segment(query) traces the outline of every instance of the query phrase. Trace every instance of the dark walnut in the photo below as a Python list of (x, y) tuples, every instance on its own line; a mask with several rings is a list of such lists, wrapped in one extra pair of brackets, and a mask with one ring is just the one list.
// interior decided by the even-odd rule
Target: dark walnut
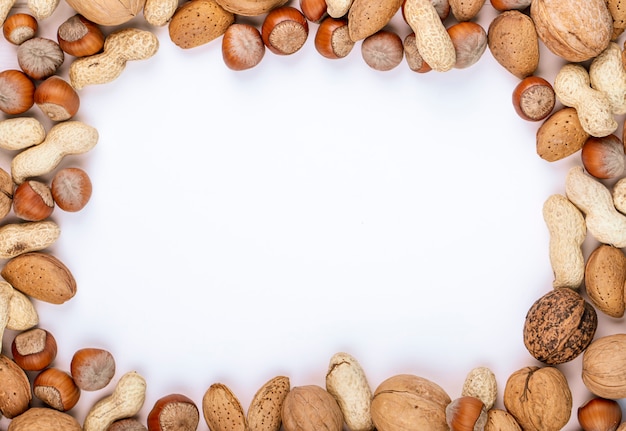
[(531, 307), (527, 314), (523, 331), (524, 343), (530, 354), (538, 360), (549, 365), (556, 365), (570, 361), (580, 355), (590, 345), (597, 328), (597, 315), (595, 309), (574, 290), (567, 288), (556, 288), (538, 299)]

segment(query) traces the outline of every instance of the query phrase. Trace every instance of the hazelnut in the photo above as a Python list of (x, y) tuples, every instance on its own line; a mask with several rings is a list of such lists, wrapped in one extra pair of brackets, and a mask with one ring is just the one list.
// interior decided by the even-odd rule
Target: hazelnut
[(81, 390), (88, 391), (93, 391), (101, 389), (107, 386), (112, 379), (115, 373), (115, 362), (111, 353), (103, 349), (97, 348), (84, 348), (75, 352), (72, 358), (70, 366), (70, 372), (76, 384)]
[(149, 412), (147, 420), (148, 427), (148, 431), (195, 431), (198, 426), (200, 417), (198, 408), (194, 402), (189, 398), (180, 394), (171, 394), (157, 400), (151, 411)]
[(264, 56), (265, 52), (265, 46), (260, 33), (258, 29), (252, 25), (243, 23), (234, 23), (227, 28), (222, 38), (222, 54), (224, 62), (229, 69), (237, 71), (246, 70), (258, 65)]
[(69, 410), (75, 406), (80, 397), (80, 390), (76, 385), (71, 376), (67, 373), (56, 368), (47, 368), (38, 374), (33, 381), (33, 391), (34, 395), (46, 404), (55, 409), (64, 412)]
[(319, 23), (323, 18), (327, 16), (327, 7), (326, 0), (300, 0), (299, 5), (300, 5), (300, 9), (305, 17), (310, 21), (315, 23)]
[(446, 408), (446, 419), (451, 431), (471, 431), (484, 429), (485, 424), (487, 420), (487, 411), (483, 402), (479, 399), (472, 396), (463, 396), (452, 401)]
[(424, 61), (418, 49), (416, 42), (415, 34), (416, 33), (412, 32), (405, 37), (403, 41), (404, 50), (406, 61), (408, 65), (410, 70), (419, 73), (424, 73), (428, 72), (432, 70), (428, 64)]
[(37, 80), (42, 80), (56, 73), (64, 60), (64, 54), (56, 41), (42, 37), (34, 37), (22, 43), (17, 50), (17, 58), (20, 68), (31, 78)]
[(21, 183), (15, 190), (13, 196), (13, 209), (16, 216), (27, 221), (40, 221), (45, 219), (52, 214), (54, 207), (54, 201), (49, 186), (39, 181), (31, 180)]
[(614, 400), (598, 397), (594, 397), (578, 408), (577, 417), (580, 425), (584, 431), (615, 431), (620, 424), (622, 419), (622, 413), (621, 408), (618, 402)]
[(348, 24), (346, 19), (327, 17), (319, 25), (316, 33), (314, 42), (316, 50), (324, 57), (330, 59), (337, 59), (346, 57), (350, 53), (353, 48), (355, 43), (349, 38)]
[(552, 112), (556, 102), (556, 98), (554, 90), (551, 84), (543, 78), (535, 76), (528, 76), (520, 81), (513, 91), (512, 100), (513, 105), (516, 112), (522, 119), (529, 121), (539, 121), (548, 117)]
[(80, 100), (78, 94), (70, 84), (60, 77), (53, 75), (41, 83), (36, 89), (34, 95), (34, 101), (38, 108), (53, 121), (63, 121), (72, 118), (78, 111), (80, 104)]
[(69, 212), (74, 212), (79, 211), (84, 208), (89, 201), (92, 193), (92, 184), (88, 175), (84, 170), (74, 167), (60, 169), (54, 176), (51, 185), (51, 192), (56, 205), (63, 210)]
[(44, 369), (50, 365), (56, 357), (57, 353), (57, 344), (55, 338), (49, 331), (39, 328), (35, 328), (16, 335), (12, 343), (11, 348), (14, 361), (23, 369), (27, 371), (39, 371)]
[(456, 62), (454, 67), (458, 69), (466, 68), (476, 63), (481, 58), (487, 47), (487, 34), (481, 25), (471, 21), (463, 21), (455, 24), (449, 27), (447, 31), (450, 37), (456, 52)]
[(625, 151), (623, 142), (614, 134), (602, 137), (596, 137), (590, 136), (583, 145), (581, 152), (581, 157), (584, 168), (591, 175), (600, 179), (609, 179), (619, 177), (624, 173), (625, 167)]
[(307, 21), (304, 15), (296, 8), (289, 6), (282, 6), (270, 11), (266, 16), (263, 22), (261, 29), (262, 40), (269, 50), (274, 53), (280, 55), (290, 55), (300, 50), (308, 37), (309, 30)]
[(16, 115), (24, 113), (30, 109), (34, 103), (34, 98), (35, 86), (31, 79), (24, 73), (18, 70), (5, 70), (0, 73), (0, 111), (10, 115)]
[(15, 45), (19, 45), (25, 41), (34, 37), (38, 29), (38, 24), (36, 19), (32, 15), (24, 13), (16, 13), (6, 18), (3, 27), (3, 34), (6, 40)]
[(404, 49), (402, 39), (394, 32), (386, 30), (379, 30), (379, 31), (367, 37), (362, 41), (361, 48), (361, 54), (366, 64), (375, 70), (382, 71), (388, 71), (394, 68), (400, 64), (404, 55)]
[(75, 14), (60, 25), (57, 31), (57, 40), (60, 47), (65, 53), (77, 57), (93, 55), (98, 53), (103, 49), (105, 38), (101, 29), (98, 25), (79, 14)]

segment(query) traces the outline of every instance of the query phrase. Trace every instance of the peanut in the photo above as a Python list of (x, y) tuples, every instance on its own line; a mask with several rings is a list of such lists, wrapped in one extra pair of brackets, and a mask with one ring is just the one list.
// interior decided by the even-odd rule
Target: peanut
[(593, 88), (602, 92), (606, 95), (609, 100), (613, 114), (620, 115), (626, 113), (626, 71), (624, 68), (622, 60), (622, 51), (617, 43), (611, 42), (607, 48), (591, 62), (589, 73), (590, 81)]
[(60, 228), (55, 222), (49, 220), (45, 221), (8, 224), (0, 227), (0, 259), (10, 259), (24, 253), (32, 251), (42, 250), (53, 244), (57, 240), (60, 235)]
[(557, 74), (554, 83), (554, 89), (557, 97), (563, 105), (575, 108), (577, 112), (580, 122), (584, 130), (592, 136), (601, 137), (606, 136), (612, 133), (617, 129), (618, 125), (612, 113), (611, 104), (606, 94), (601, 91), (592, 88), (589, 75), (585, 68), (578, 64), (574, 64), (570, 63), (563, 66)]
[(554, 275), (553, 288), (566, 287), (577, 289), (581, 285), (584, 278), (584, 269), (585, 265), (582, 248), (587, 232), (584, 217), (575, 205), (562, 195), (555, 194), (550, 196), (543, 205), (543, 216), (550, 235), (549, 252), (550, 260)]
[(54, 170), (65, 156), (85, 153), (93, 148), (98, 140), (98, 133), (95, 128), (78, 121), (65, 121), (52, 127), (45, 139), (41, 144), (27, 149), (16, 155), (11, 164), (11, 172), (14, 182), (19, 185), (29, 178), (46, 174)]
[(37, 20), (42, 20), (51, 16), (56, 9), (59, 3), (59, 0), (28, 0), (27, 5), (30, 11)]
[(156, 53), (159, 47), (159, 42), (155, 35), (148, 31), (134, 28), (129, 28), (115, 31), (106, 38), (102, 53), (77, 59), (70, 65), (69, 76), (71, 85), (78, 90), (90, 85), (103, 84), (115, 80), (124, 70), (128, 61), (148, 59)]
[(178, 6), (178, 0), (146, 0), (143, 11), (144, 17), (148, 23), (154, 26), (163, 26), (167, 24), (174, 14)]
[(406, 0), (404, 7), (404, 11), (407, 22), (415, 34), (415, 39), (418, 50), (424, 60), (433, 70), (442, 72), (447, 71), (453, 68), (456, 62), (456, 51), (451, 39), (434, 6), (429, 0)]
[(83, 431), (102, 431), (107, 429), (115, 420), (131, 417), (138, 413), (144, 404), (146, 393), (146, 380), (136, 372), (132, 371), (123, 375), (118, 382), (112, 394), (98, 401), (88, 412), (83, 425)]
[(486, 410), (492, 409), (495, 404), (497, 396), (497, 383), (495, 375), (488, 367), (476, 367), (469, 372), (464, 382), (462, 389), (462, 396), (470, 396), (480, 399), (483, 403)]
[(626, 216), (618, 212), (614, 206), (611, 193), (607, 187), (584, 171), (581, 166), (573, 166), (567, 173), (565, 186), (567, 198), (583, 212), (588, 230), (599, 242), (621, 248), (626, 247)]
[(31, 117), (16, 117), (0, 121), (0, 148), (7, 150), (21, 150), (31, 146), (37, 145), (44, 141), (46, 134), (45, 128), (41, 122), (35, 118)]
[(38, 324), (39, 320), (37, 312), (32, 302), (29, 297), (14, 288), (7, 281), (0, 281), (0, 296), (3, 292), (9, 297), (8, 320), (6, 324), (6, 328), (12, 330), (23, 331), (32, 328)]
[(354, 0), (326, 0), (327, 10), (328, 15), (334, 18), (340, 18), (347, 14)]
[(16, 2), (16, 0), (0, 0), (0, 25), (3, 25), (12, 8)]
[(626, 178), (622, 178), (615, 183), (612, 189), (612, 196), (614, 205), (617, 210), (622, 214), (626, 214)]

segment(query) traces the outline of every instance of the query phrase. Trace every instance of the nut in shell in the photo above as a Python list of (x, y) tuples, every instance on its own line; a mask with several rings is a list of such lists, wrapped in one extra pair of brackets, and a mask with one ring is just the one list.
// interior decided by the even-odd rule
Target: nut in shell
[(582, 379), (587, 389), (597, 396), (612, 399), (626, 398), (626, 334), (619, 333), (598, 338), (592, 342), (583, 354), (582, 367)]
[(561, 364), (572, 360), (582, 353), (592, 340), (597, 328), (597, 314), (592, 305), (587, 302), (574, 290), (567, 288), (556, 288), (539, 298), (531, 307), (527, 314), (524, 326), (524, 343), (529, 352), (536, 359), (549, 365)]
[(285, 431), (316, 431), (322, 429), (328, 431), (341, 431), (343, 426), (343, 416), (337, 401), (325, 390), (322, 387), (315, 385), (293, 387), (284, 400), (282, 411), (282, 417), (283, 427)]

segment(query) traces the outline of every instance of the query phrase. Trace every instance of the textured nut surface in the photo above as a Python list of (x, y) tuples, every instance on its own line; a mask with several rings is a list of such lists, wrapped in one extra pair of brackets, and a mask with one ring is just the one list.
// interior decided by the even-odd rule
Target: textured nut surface
[(214, 383), (208, 388), (203, 397), (202, 404), (203, 416), (210, 430), (215, 431), (245, 431), (247, 428), (246, 418), (240, 402), (232, 392), (226, 385), (219, 383)]
[(51, 245), (57, 240), (60, 235), (60, 228), (55, 222), (48, 220), (49, 221), (17, 223), (6, 224), (0, 228), (0, 259), (10, 259), (27, 252), (43, 250)]
[(45, 128), (40, 121), (33, 117), (16, 117), (0, 121), (0, 148), (8, 150), (20, 150), (32, 146), (37, 145), (44, 141), (46, 134)]
[(514, 417), (509, 413), (506, 410), (493, 408), (488, 411), (487, 422), (485, 425), (484, 431), (522, 431), (519, 425)]
[(574, 290), (567, 288), (557, 288), (547, 293), (537, 300), (528, 311), (524, 325), (524, 344), (533, 357), (540, 361), (550, 365), (562, 364), (575, 358), (587, 348), (596, 332), (598, 322), (596, 312), (592, 305), (588, 303)]
[(227, 29), (234, 21), (234, 14), (223, 7), (214, 0), (197, 0), (192, 2), (188, 2), (182, 5), (175, 13), (169, 23), (168, 29), (170, 38), (174, 44), (183, 49), (190, 49), (207, 43), (223, 35)]
[(348, 27), (350, 39), (355, 42), (367, 38), (383, 28), (399, 10), (404, 0), (354, 0), (348, 14)]
[(72, 274), (65, 264), (55, 257), (49, 254), (41, 252), (29, 252), (9, 260), (0, 272), (0, 275), (16, 289), (33, 298), (53, 304), (61, 304), (71, 299), (76, 293), (76, 282)]
[(285, 431), (342, 431), (343, 419), (341, 411), (334, 397), (321, 387), (316, 385), (293, 387), (284, 400), (282, 411), (282, 417), (283, 427)]
[(554, 275), (553, 288), (560, 288), (564, 287), (577, 289), (581, 285), (584, 278), (585, 263), (582, 246), (585, 239), (587, 231), (584, 217), (577, 207), (564, 196), (559, 194), (555, 194), (548, 197), (543, 206), (543, 217), (550, 235), (549, 248), (549, 256)]
[(288, 377), (282, 376), (278, 376), (271, 379), (262, 386), (255, 394), (248, 409), (247, 415), (248, 431), (279, 431), (282, 423), (281, 413), (284, 400), (290, 389), (290, 381)]
[(585, 286), (587, 294), (591, 302), (602, 312), (612, 317), (619, 318), (623, 316), (625, 311), (624, 294), (624, 290), (626, 282), (626, 256), (622, 250), (606, 244), (601, 244), (590, 254), (587, 260), (585, 272)]
[(74, 417), (69, 414), (65, 413), (49, 408), (33, 407), (22, 414), (14, 418), (9, 424), (8, 431), (48, 431), (53, 429), (56, 431), (82, 431), (80, 424)]
[(560, 431), (570, 419), (572, 406), (572, 395), (567, 380), (561, 371), (553, 367), (543, 367), (529, 366), (516, 371), (508, 378), (504, 391), (504, 404), (508, 412), (514, 416), (516, 420), (524, 431)]
[(583, 354), (582, 369), (582, 379), (587, 389), (597, 396), (612, 399), (626, 398), (626, 334), (619, 333), (598, 338), (592, 342)]
[(8, 312), (6, 325), (7, 329), (22, 331), (29, 329), (37, 325), (39, 321), (38, 314), (32, 302), (27, 296), (15, 289), (6, 281), (0, 281), (0, 294), (8, 299)]
[(395, 430), (412, 431), (449, 431), (445, 410), (451, 399), (444, 389), (435, 383), (425, 378), (408, 374), (401, 374), (388, 378), (379, 385), (374, 392), (371, 409), (373, 421), (378, 431), (391, 431)]
[(115, 0), (67, 0), (67, 2), (74, 10), (88, 19), (98, 24), (109, 26), (115, 26), (126, 23), (142, 12), (146, 0), (127, 0), (123, 1)]
[(570, 107), (564, 107), (555, 112), (544, 121), (537, 131), (536, 140), (536, 153), (543, 159), (549, 162), (554, 162), (565, 158), (581, 150), (585, 142), (590, 135), (583, 129), (575, 109)]
[(522, 79), (534, 73), (538, 66), (540, 57), (538, 39), (534, 24), (528, 16), (518, 10), (504, 11), (491, 21), (487, 34), (488, 46), (495, 60), (516, 77)]
[(496, 401), (497, 395), (497, 383), (495, 375), (488, 367), (476, 367), (469, 372), (464, 382), (461, 394), (463, 396), (468, 396), (477, 398), (483, 402), (486, 410), (491, 410)]
[(29, 408), (29, 404), (32, 398), (31, 386), (26, 374), (13, 360), (2, 354), (0, 354), (0, 383), (0, 414), (10, 419), (15, 417), (23, 413)]

